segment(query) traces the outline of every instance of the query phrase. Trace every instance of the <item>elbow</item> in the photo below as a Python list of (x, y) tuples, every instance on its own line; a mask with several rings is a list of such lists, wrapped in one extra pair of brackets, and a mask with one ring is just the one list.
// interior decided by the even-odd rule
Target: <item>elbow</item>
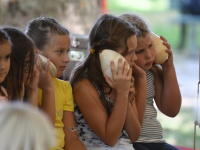
[(105, 141), (104, 142), (108, 145), (112, 147), (115, 146), (118, 140), (119, 139), (113, 139), (111, 138)]
[(139, 139), (140, 134), (141, 130), (141, 126), (137, 129), (139, 130), (135, 130), (133, 135), (129, 135), (129, 137), (131, 141), (131, 143), (133, 143)]
[(180, 111), (180, 108), (176, 108), (175, 110), (171, 110), (164, 112), (163, 113), (167, 116), (173, 118), (177, 116)]
[(167, 116), (172, 118), (176, 117), (179, 112), (180, 111), (175, 111), (177, 112), (171, 112), (165, 115), (167, 115)]

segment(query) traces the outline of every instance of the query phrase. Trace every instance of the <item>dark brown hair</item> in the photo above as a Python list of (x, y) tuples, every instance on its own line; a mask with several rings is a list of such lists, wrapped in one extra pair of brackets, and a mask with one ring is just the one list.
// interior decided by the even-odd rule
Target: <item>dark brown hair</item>
[(95, 51), (94, 53), (90, 53), (82, 63), (77, 66), (73, 72), (70, 78), (70, 82), (73, 86), (80, 80), (85, 77), (89, 79), (96, 87), (100, 93), (100, 97), (101, 101), (105, 108), (108, 114), (110, 114), (111, 110), (111, 104), (107, 101), (105, 97), (107, 93), (104, 92), (105, 87), (106, 87), (110, 88), (110, 93), (112, 89), (109, 87), (109, 86), (105, 80), (102, 72), (100, 63), (99, 54), (103, 49), (110, 49), (114, 51), (118, 51), (119, 49), (123, 49), (124, 51), (122, 55), (126, 55), (128, 51), (127, 44), (127, 39), (132, 36), (136, 34), (136, 28), (131, 25), (127, 22), (120, 18), (113, 15), (108, 14), (104, 14), (97, 20), (92, 29), (89, 35), (89, 49), (94, 49)]
[[(6, 32), (10, 39), (12, 43), (11, 56), (10, 70), (5, 80), (4, 85), (8, 93), (9, 100), (18, 100), (22, 99), (21, 94), (22, 94), (23, 86), (27, 83), (23, 83), (24, 74), (25, 62), (27, 55), (31, 56), (30, 57), (30, 67), (28, 71), (28, 76), (33, 72), (34, 60), (34, 44), (31, 39), (18, 29), (13, 27), (5, 27), (3, 28), (2, 28), (4, 32)], [(26, 100), (26, 91), (25, 94), (23, 98), (23, 100)]]

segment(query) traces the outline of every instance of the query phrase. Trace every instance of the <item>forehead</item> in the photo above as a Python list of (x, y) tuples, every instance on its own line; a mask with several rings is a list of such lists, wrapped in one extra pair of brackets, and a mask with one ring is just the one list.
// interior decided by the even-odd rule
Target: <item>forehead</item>
[(152, 44), (153, 40), (152, 38), (152, 34), (151, 33), (147, 33), (145, 37), (137, 37), (137, 48), (135, 49), (145, 49), (143, 48), (150, 46), (148, 45)]
[(127, 43), (128, 51), (132, 51), (135, 50), (135, 49), (137, 45), (137, 39), (135, 35), (132, 35), (132, 36), (128, 38)]
[(11, 43), (8, 41), (6, 40), (0, 43), (0, 54), (1, 56), (10, 54), (11, 52)]
[(51, 42), (51, 44), (60, 45), (64, 45), (62, 44), (66, 45), (70, 45), (70, 40), (69, 35), (63, 35), (53, 34)]

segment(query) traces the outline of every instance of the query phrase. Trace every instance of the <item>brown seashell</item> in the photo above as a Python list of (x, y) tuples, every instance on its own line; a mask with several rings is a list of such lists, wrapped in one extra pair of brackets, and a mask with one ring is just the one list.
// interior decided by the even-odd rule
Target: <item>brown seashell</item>
[[(52, 77), (56, 77), (57, 73), (57, 69), (54, 64), (50, 61), (49, 70)], [(37, 55), (41, 58), (42, 62), (42, 67), (44, 68), (45, 67), (47, 62), (47, 58), (42, 55)]]
[(155, 47), (155, 58), (154, 62), (157, 64), (162, 64), (167, 60), (168, 56), (168, 54), (165, 50), (169, 49), (164, 45), (163, 46), (163, 42), (162, 38), (161, 40), (159, 36), (154, 33), (152, 33), (153, 43), (153, 44)]

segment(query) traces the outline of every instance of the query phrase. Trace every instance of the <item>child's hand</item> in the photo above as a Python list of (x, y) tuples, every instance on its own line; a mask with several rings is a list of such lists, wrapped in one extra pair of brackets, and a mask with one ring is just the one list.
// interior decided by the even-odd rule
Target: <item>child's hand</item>
[(135, 79), (141, 78), (145, 77), (146, 79), (146, 74), (144, 70), (140, 67), (134, 63), (132, 65), (132, 75), (134, 78)]
[(45, 90), (45, 89), (53, 87), (53, 81), (49, 71), (50, 61), (48, 58), (45, 68), (42, 67), (42, 61), (40, 57), (38, 57), (36, 61), (37, 68), (40, 73), (39, 78), (39, 87), (40, 89)]
[(39, 76), (39, 72), (36, 67), (36, 65), (34, 65), (33, 69), (33, 73), (29, 75), (29, 79), (28, 77), (27, 81), (26, 85), (25, 85), (28, 90), (38, 90)]
[(108, 77), (105, 75), (105, 79), (106, 81), (113, 90), (115, 90), (116, 94), (128, 95), (129, 93), (131, 81), (132, 73), (132, 68), (130, 68), (128, 67), (128, 63), (125, 61), (123, 64), (122, 59), (119, 59), (118, 64), (118, 68), (117, 72), (113, 61), (111, 61), (111, 70), (113, 78), (113, 80), (112, 80)]

